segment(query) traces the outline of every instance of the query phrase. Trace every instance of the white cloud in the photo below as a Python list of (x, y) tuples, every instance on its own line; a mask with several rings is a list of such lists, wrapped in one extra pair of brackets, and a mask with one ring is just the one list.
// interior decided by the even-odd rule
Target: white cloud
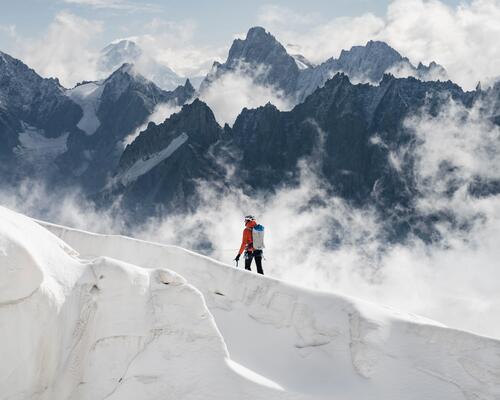
[(227, 123), (231, 126), (243, 108), (255, 108), (264, 105), (269, 102), (281, 110), (287, 110), (291, 109), (293, 105), (291, 101), (287, 100), (283, 93), (273, 87), (256, 84), (254, 80), (255, 77), (266, 73), (264, 68), (249, 67), (242, 64), (239, 68), (233, 71), (225, 73), (219, 78), (212, 83), (209, 87), (201, 92), (200, 99), (206, 102), (215, 114), (217, 121), (221, 124)]
[(321, 16), (311, 14), (307, 15), (299, 14), (290, 9), (274, 6), (265, 6), (260, 9), (259, 21), (283, 43), (293, 53), (300, 53), (313, 62), (319, 63), (333, 56), (338, 56), (341, 50), (349, 48), (354, 45), (363, 44), (368, 40), (384, 26), (384, 20), (371, 14), (366, 14), (355, 17), (341, 17), (328, 21), (324, 21)]
[(17, 38), (17, 30), (15, 25), (11, 24), (9, 25), (0, 25), (0, 32), (2, 32), (8, 36), (15, 39)]
[(93, 41), (98, 34), (102, 32), (102, 22), (88, 20), (67, 12), (61, 12), (56, 15), (54, 20), (49, 26), (47, 30), (41, 37), (28, 39), (18, 38), (13, 55), (18, 57), (41, 75), (45, 77), (58, 77), (62, 84), (69, 87), (82, 80), (91, 80), (96, 78), (96, 55), (92, 48)]
[(197, 23), (190, 19), (178, 21), (167, 21), (155, 18), (145, 24), (143, 32), (136, 36), (137, 42), (147, 55), (158, 62), (168, 66), (174, 70), (178, 75), (189, 77), (204, 75), (208, 72), (214, 61), (221, 58), (228, 49), (225, 47), (203, 46), (195, 44), (194, 36), (198, 28)]
[[(500, 34), (500, 2), (496, 0), (473, 0), (469, 3), (463, 3), (455, 7), (449, 6), (437, 0), (394, 0), (389, 5), (387, 13), (383, 18), (368, 14), (355, 17), (343, 17), (328, 21), (318, 18), (308, 25), (301, 17), (284, 17), (280, 15), (281, 9), (274, 7), (261, 9), (260, 20), (268, 23), (267, 28), (285, 43), (295, 44), (294, 50), (302, 52), (305, 56), (315, 62), (320, 62), (332, 56), (338, 56), (341, 49), (346, 49), (353, 45), (362, 45), (372, 39), (384, 40), (414, 63), (436, 61), (444, 66), (453, 80), (469, 89), (473, 88), (479, 80), (487, 81), (499, 75), (500, 67), (500, 50), (496, 42)], [(290, 15), (293, 11), (285, 9), (283, 15)]]
[(99, 9), (108, 9), (130, 11), (130, 12), (139, 11), (159, 11), (159, 6), (151, 4), (142, 2), (134, 2), (122, 0), (64, 0), (65, 3), (71, 4), (75, 4), (79, 5), (88, 6)]
[(161, 124), (162, 123), (173, 114), (180, 111), (181, 107), (177, 105), (169, 103), (161, 103), (156, 105), (152, 114), (148, 118), (145, 123), (135, 129), (134, 132), (127, 136), (124, 140), (120, 145), (124, 147), (133, 142), (141, 132), (145, 130), (150, 122), (157, 124)]
[[(20, 59), (45, 77), (58, 77), (64, 86), (71, 87), (82, 80), (95, 80), (104, 78), (112, 71), (103, 71), (98, 67), (99, 50), (96, 46), (97, 39), (104, 32), (105, 26), (102, 21), (86, 19), (71, 13), (64, 11), (57, 14), (45, 32), (37, 37), (22, 37), (17, 34), (14, 26), (2, 26), (0, 29), (13, 37), (8, 52)], [(195, 46), (193, 36), (197, 28), (196, 23), (191, 20), (179, 21), (164, 21), (155, 18), (142, 27), (140, 34), (132, 36), (133, 32), (129, 32), (132, 40), (140, 46), (144, 55), (138, 62), (138, 68), (147, 75), (148, 71), (158, 73), (158, 65), (164, 65), (172, 69), (181, 76), (196, 77), (204, 75), (209, 69), (214, 61), (225, 53), (226, 48), (203, 47)], [(195, 79), (194, 83), (200, 81)]]

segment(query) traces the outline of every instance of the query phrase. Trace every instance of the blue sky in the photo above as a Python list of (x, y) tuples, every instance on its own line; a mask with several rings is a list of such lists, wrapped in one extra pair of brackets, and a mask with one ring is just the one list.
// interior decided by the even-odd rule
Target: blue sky
[[(86, 19), (102, 21), (104, 29), (95, 39), (94, 46), (103, 46), (110, 41), (119, 37), (142, 34), (146, 23), (155, 18), (165, 21), (174, 22), (189, 21), (194, 27), (193, 40), (203, 45), (220, 46), (231, 40), (234, 34), (246, 31), (248, 27), (259, 23), (259, 14), (263, 7), (270, 5), (286, 7), (300, 14), (315, 14), (326, 20), (342, 16), (354, 16), (369, 12), (379, 16), (384, 15), (389, 4), (388, 0), (369, 1), (365, 0), (277, 0), (273, 1), (259, 0), (246, 1), (224, 0), (203, 1), (127, 0), (21, 0), (5, 2), (0, 15), (0, 27), (14, 29), (20, 37), (30, 38), (42, 35), (58, 13), (66, 11)], [(9, 49), (12, 41), (3, 29), (0, 33), (0, 49)], [(442, 2), (452, 5), (458, 4), (459, 0), (446, 0)]]

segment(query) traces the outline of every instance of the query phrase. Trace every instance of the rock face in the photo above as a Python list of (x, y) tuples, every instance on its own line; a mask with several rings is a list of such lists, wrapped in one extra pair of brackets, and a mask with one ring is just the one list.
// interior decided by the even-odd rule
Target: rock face
[(231, 46), (226, 62), (223, 64), (215, 63), (211, 71), (200, 87), (200, 91), (206, 89), (212, 82), (228, 72), (240, 71), (253, 77), (256, 83), (263, 85), (270, 85), (282, 90), (286, 96), (295, 96), (296, 84), (299, 74), (299, 69), (294, 58), (288, 54), (285, 48), (269, 33), (262, 27), (254, 27), (249, 30), (245, 40), (236, 39)]
[(0, 51), (0, 153), (1, 161), (0, 166), (1, 180), (15, 180), (24, 174), (32, 173), (34, 169), (24, 168), (12, 168), (16, 158), (14, 149), (21, 145), (19, 133), (25, 131), (26, 126), (36, 127), (38, 131), (37, 135), (43, 138), (58, 138), (65, 134), (78, 131), (77, 124), (82, 115), (81, 108), (65, 95), (65, 90), (56, 79), (44, 79), (22, 62)]
[(10, 113), (18, 119), (44, 130), (48, 137), (56, 137), (66, 131), (70, 131), (75, 128), (76, 122), (81, 116), (81, 109), (64, 95), (64, 89), (56, 79), (45, 79), (41, 77), (34, 71), (20, 61), (0, 52), (0, 103), (3, 110)]
[(380, 41), (370, 41), (364, 46), (355, 46), (348, 50), (343, 50), (338, 59), (332, 58), (319, 65), (315, 66), (299, 55), (290, 55), (284, 47), (275, 38), (262, 27), (254, 27), (249, 30), (244, 40), (236, 39), (231, 47), (225, 64), (215, 63), (212, 70), (207, 76), (201, 86), (200, 91), (204, 90), (213, 82), (225, 73), (238, 71), (249, 75), (257, 84), (271, 86), (279, 90), (282, 94), (296, 103), (300, 103), (310, 94), (338, 72), (344, 72), (354, 81), (375, 83), (380, 81), (385, 73), (389, 72), (398, 77), (414, 76), (422, 80), (446, 79), (446, 72), (444, 68), (433, 62), (428, 67), (420, 63), (417, 67), (413, 66), (409, 60), (385, 43)]

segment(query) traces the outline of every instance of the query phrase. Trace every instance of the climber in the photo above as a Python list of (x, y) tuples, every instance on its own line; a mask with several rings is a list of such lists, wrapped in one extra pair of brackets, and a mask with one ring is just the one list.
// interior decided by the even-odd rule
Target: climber
[(241, 247), (235, 259), (237, 263), (241, 255), (244, 251), (245, 265), (245, 269), (251, 271), (250, 267), (253, 259), (255, 258), (255, 262), (257, 267), (257, 272), (263, 275), (262, 261), (264, 245), (264, 227), (256, 222), (254, 217), (250, 215), (247, 215), (244, 221), (245, 225)]

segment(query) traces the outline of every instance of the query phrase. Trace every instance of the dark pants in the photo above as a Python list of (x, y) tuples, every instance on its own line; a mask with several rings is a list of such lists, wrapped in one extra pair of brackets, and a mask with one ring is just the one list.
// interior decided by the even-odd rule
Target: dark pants
[(263, 275), (264, 273), (262, 267), (262, 259), (263, 251), (261, 250), (255, 250), (252, 252), (245, 252), (245, 269), (247, 270), (251, 270), (250, 266), (251, 266), (252, 261), (255, 257), (255, 263), (257, 267), (257, 271), (258, 273)]

